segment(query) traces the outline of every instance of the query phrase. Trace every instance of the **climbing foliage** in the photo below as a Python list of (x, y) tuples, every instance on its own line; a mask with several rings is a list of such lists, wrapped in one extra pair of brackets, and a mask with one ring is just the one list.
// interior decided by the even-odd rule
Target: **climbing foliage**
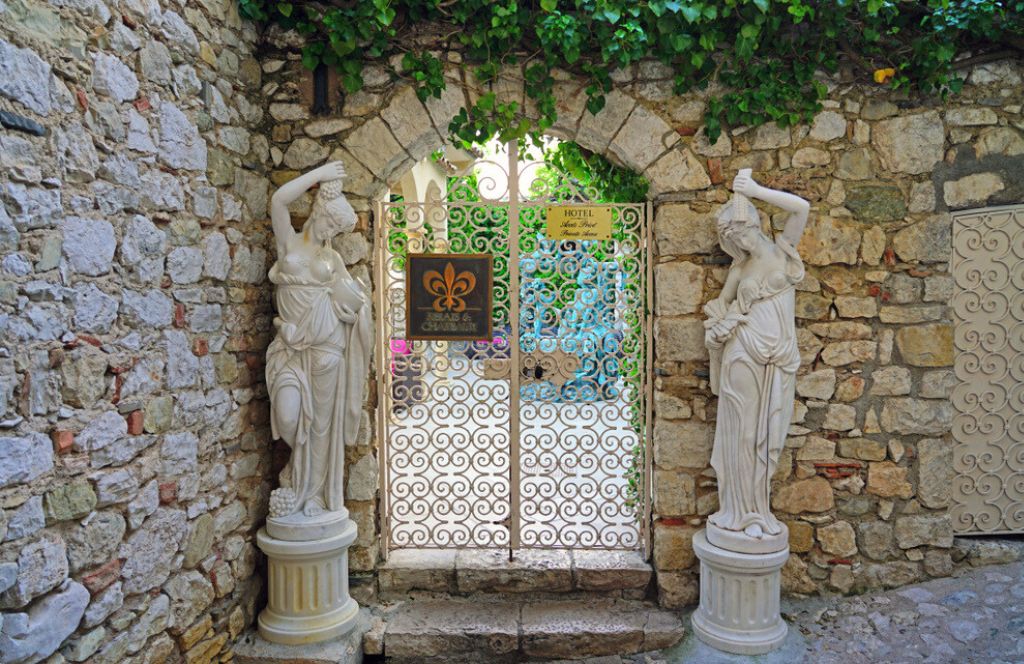
[[(648, 58), (669, 66), (677, 94), (714, 84), (705, 120), (709, 137), (716, 139), (723, 126), (756, 125), (771, 121), (788, 126), (811, 118), (827, 92), (821, 73), (834, 73), (845, 66), (855, 79), (942, 95), (958, 91), (962, 83), (957, 73), (964, 65), (1024, 51), (1024, 0), (338, 0), (319, 2), (279, 2), (272, 0), (239, 0), (243, 16), (297, 31), (307, 39), (302, 62), (311, 68), (323, 63), (337, 69), (348, 92), (361, 89), (363, 64), (401, 62), (393, 75), (414, 81), (421, 99), (440, 96), (446, 84), (441, 54), (449, 48), (457, 48), (472, 71), (481, 92), (470, 107), (462, 109), (448, 129), (463, 143), (481, 143), (496, 135), (506, 141), (544, 132), (556, 119), (553, 70), (566, 69), (584, 77), (588, 111), (599, 113), (612, 86), (612, 72)], [(516, 101), (501, 102), (488, 87), (508, 67), (514, 67), (536, 112), (529, 113)]]

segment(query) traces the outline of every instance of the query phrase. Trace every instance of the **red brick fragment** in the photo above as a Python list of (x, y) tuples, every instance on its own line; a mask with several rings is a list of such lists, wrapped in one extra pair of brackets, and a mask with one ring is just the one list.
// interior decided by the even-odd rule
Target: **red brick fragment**
[(689, 519), (684, 517), (662, 517), (658, 519), (658, 523), (662, 525), (671, 526), (682, 526), (688, 524)]
[(708, 158), (708, 171), (711, 183), (716, 185), (724, 182), (724, 177), (722, 171), (722, 160), (719, 158)]
[(90, 335), (82, 334), (78, 334), (77, 336), (79, 340), (94, 346), (98, 348), (102, 346), (102, 342), (98, 339)]
[(82, 578), (82, 582), (92, 595), (96, 595), (109, 586), (120, 577), (122, 561), (115, 558), (102, 566), (93, 570)]
[(890, 247), (885, 250), (883, 255), (884, 261), (887, 265), (896, 265), (896, 258), (894, 250)]
[(51, 433), (51, 439), (53, 443), (55, 453), (59, 455), (64, 454), (70, 451), (73, 445), (74, 439), (74, 433), (69, 430), (56, 430)]
[(847, 558), (833, 558), (828, 560), (828, 564), (839, 565), (852, 565), (852, 560)]
[(185, 307), (183, 303), (176, 303), (174, 315), (174, 327), (179, 328), (183, 328), (186, 326), (185, 311)]
[(167, 482), (158, 484), (160, 500), (160, 504), (168, 504), (173, 503), (176, 499), (177, 486), (176, 482)]
[(129, 16), (125, 14), (122, 14), (121, 17), (122, 22), (128, 27), (134, 30), (138, 27), (138, 24)]
[(89, 107), (88, 99), (85, 91), (80, 88), (76, 88), (75, 94), (76, 100), (79, 106), (83, 111), (87, 111)]
[(141, 112), (151, 109), (151, 105), (147, 97), (141, 96), (132, 103), (138, 111)]
[(677, 133), (681, 136), (694, 136), (698, 129), (698, 127), (690, 126), (680, 126), (676, 128)]
[(817, 472), (821, 475), (828, 479), (839, 479), (852, 476), (858, 473), (862, 467), (861, 463), (849, 462), (816, 462), (814, 465)]
[(128, 426), (128, 433), (132, 435), (141, 435), (143, 432), (143, 411), (139, 410), (130, 412), (126, 417), (126, 419)]
[(207, 339), (198, 336), (193, 343), (193, 353), (198, 357), (203, 357), (209, 353), (209, 344)]

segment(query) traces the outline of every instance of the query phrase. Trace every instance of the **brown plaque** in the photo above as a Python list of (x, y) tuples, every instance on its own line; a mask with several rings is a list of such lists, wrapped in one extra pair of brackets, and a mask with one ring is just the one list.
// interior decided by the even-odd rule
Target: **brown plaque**
[(408, 254), (407, 261), (406, 338), (410, 340), (443, 340), (492, 341), (493, 258), (491, 254)]

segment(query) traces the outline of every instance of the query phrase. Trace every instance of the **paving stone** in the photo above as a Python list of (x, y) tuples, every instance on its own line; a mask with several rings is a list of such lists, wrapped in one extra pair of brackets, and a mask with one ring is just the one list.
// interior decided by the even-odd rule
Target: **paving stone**
[(576, 589), (587, 591), (608, 591), (646, 588), (652, 578), (652, 568), (636, 552), (626, 551), (614, 551), (584, 550), (580, 549), (572, 552), (574, 578)]
[(483, 601), (452, 601), (413, 601), (401, 607), (388, 617), (384, 641), (385, 652), (392, 658), (413, 657), (433, 657), (471, 654), (483, 658), (503, 656), (516, 652), (519, 646), (519, 605), (512, 603), (495, 603)]
[(612, 603), (595, 601), (585, 604), (575, 601), (558, 602), (537, 602), (523, 605), (521, 631), (522, 651), (526, 656), (548, 658), (576, 658), (639, 652), (643, 647), (645, 638), (644, 629), (647, 619), (646, 611), (628, 610), (625, 606)]
[(481, 592), (527, 593), (532, 592), (564, 592), (572, 589), (573, 583), (570, 553), (563, 550), (544, 551), (540, 550), (526, 550), (518, 551), (513, 561), (509, 563), (507, 553), (499, 550), (460, 550), (456, 559), (457, 590), (462, 593)]

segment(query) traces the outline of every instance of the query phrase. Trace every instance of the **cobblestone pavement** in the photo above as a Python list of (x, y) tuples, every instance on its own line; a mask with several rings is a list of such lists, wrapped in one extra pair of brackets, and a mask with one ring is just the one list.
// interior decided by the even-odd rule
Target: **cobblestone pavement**
[(1024, 662), (1024, 562), (970, 570), (961, 576), (935, 580), (881, 593), (849, 598), (785, 603), (784, 612), (807, 638), (808, 662), (853, 664), (861, 662), (996, 663)]
[[(1024, 562), (968, 569), (954, 576), (863, 596), (783, 600), (783, 613), (790, 625), (803, 636), (803, 662), (810, 664), (901, 664), (906, 663), (1007, 664), (1024, 662)], [(632, 664), (675, 664), (685, 662), (710, 663), (706, 656), (694, 657), (692, 630), (687, 622), (687, 643), (663, 652), (624, 657), (620, 661)], [(750, 658), (726, 656), (713, 658), (715, 663), (784, 661), (793, 664), (800, 662), (799, 649), (787, 640), (787, 646), (774, 657)], [(594, 660), (603, 664), (613, 658)]]

